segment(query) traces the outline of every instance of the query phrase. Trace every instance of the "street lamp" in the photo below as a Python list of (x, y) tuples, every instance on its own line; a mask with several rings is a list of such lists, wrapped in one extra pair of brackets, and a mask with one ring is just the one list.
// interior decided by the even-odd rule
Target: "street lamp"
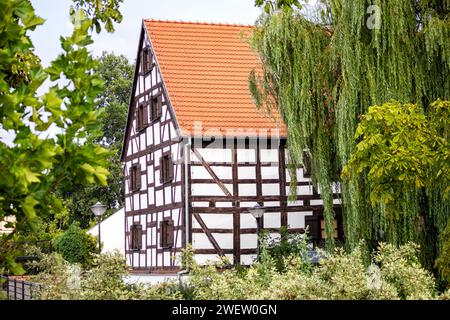
[(99, 251), (99, 255), (101, 252), (101, 247), (100, 228), (101, 218), (104, 213), (105, 212), (107, 207), (99, 202), (98, 202), (89, 208), (91, 209), (91, 210), (98, 219), (98, 237)]
[(257, 228), (257, 259), (259, 262), (260, 248), (260, 241), (259, 237), (260, 229), (262, 228), (261, 223), (263, 215), (265, 211), (265, 207), (264, 209), (258, 202), (255, 206), (249, 209), (248, 210), (256, 220)]

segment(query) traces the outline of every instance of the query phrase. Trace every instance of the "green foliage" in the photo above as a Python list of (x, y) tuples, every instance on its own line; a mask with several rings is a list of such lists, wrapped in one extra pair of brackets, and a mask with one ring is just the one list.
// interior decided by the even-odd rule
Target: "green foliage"
[(181, 295), (175, 282), (166, 282), (159, 285), (151, 286), (147, 286), (140, 284), (128, 284), (123, 280), (127, 275), (127, 269), (124, 257), (117, 251), (116, 252), (103, 254), (96, 257), (91, 269), (84, 271), (80, 270), (76, 265), (71, 265), (58, 254), (54, 253), (50, 255), (42, 255), (40, 262), (34, 262), (36, 268), (41, 271), (38, 276), (34, 277), (32, 281), (43, 284), (42, 289), (35, 294), (39, 299), (48, 300), (59, 300), (63, 299), (76, 300), (117, 300), (140, 299), (180, 299)]
[[(217, 272), (217, 267), (221, 267), (221, 263), (204, 266), (200, 266), (194, 263), (190, 269), (190, 275), (187, 285), (191, 290), (187, 298), (196, 299), (316, 299), (428, 299), (445, 298), (445, 294), (440, 297), (436, 293), (433, 276), (427, 271), (421, 267), (417, 257), (417, 247), (411, 243), (398, 247), (381, 243), (369, 269), (365, 261), (365, 253), (361, 244), (348, 254), (341, 248), (319, 260), (319, 266), (315, 266), (308, 270), (303, 269), (304, 260), (298, 256), (287, 257), (284, 272), (278, 272), (275, 267), (275, 262), (268, 254), (264, 247), (262, 254), (265, 258), (251, 266), (246, 270), (240, 272), (236, 269), (227, 269)], [(373, 264), (378, 263), (379, 267)]]
[(102, 111), (99, 117), (101, 134), (93, 140), (95, 143), (110, 150), (111, 154), (108, 160), (108, 170), (110, 174), (107, 181), (107, 186), (89, 185), (79, 185), (74, 189), (66, 190), (62, 188), (58, 191), (64, 199), (69, 212), (68, 221), (78, 221), (83, 228), (87, 228), (95, 219), (90, 209), (91, 205), (99, 201), (108, 207), (104, 217), (107, 217), (118, 209), (124, 206), (124, 186), (123, 165), (120, 159), (121, 143), (122, 145), (126, 121), (129, 98), (133, 79), (134, 69), (125, 56), (118, 56), (104, 52), (100, 58), (97, 73), (104, 82), (104, 90), (98, 94), (97, 98), (98, 104), (97, 108)]
[[(0, 220), (9, 215), (15, 216), (16, 220), (14, 233), (28, 233), (37, 231), (41, 221), (51, 221), (53, 216), (57, 215), (64, 210), (62, 199), (54, 192), (59, 188), (70, 190), (79, 185), (92, 184), (106, 185), (108, 176), (107, 163), (110, 152), (92, 142), (100, 132), (98, 118), (100, 113), (96, 108), (96, 98), (103, 88), (103, 81), (95, 72), (98, 64), (89, 53), (87, 46), (93, 42), (88, 31), (99, 21), (106, 22), (106, 29), (111, 30), (111, 21), (107, 16), (117, 9), (117, 4), (121, 1), (108, 1), (108, 6), (101, 6), (98, 1), (77, 1), (83, 9), (91, 4), (94, 9), (92, 19), (88, 18), (83, 10), (71, 10), (71, 21), (74, 27), (72, 35), (61, 38), (62, 53), (44, 70), (35, 52), (29, 35), (36, 27), (43, 24), (45, 20), (37, 16), (29, 0), (0, 0), (1, 13), (0, 20), (0, 115), (1, 127), (15, 137), (11, 144), (0, 142)], [(0, 238), (0, 259), (2, 266), (6, 265), (10, 272), (19, 273), (24, 272), (14, 262), (15, 252), (11, 251), (9, 243), (14, 235)], [(36, 91), (47, 79), (52, 82), (46, 92), (39, 96)], [(49, 137), (46, 133), (49, 128), (61, 132), (54, 137)], [(112, 19), (120, 20), (115, 12)]]
[[(396, 101), (382, 105), (370, 107), (367, 113), (361, 117), (361, 121), (356, 130), (355, 138), (359, 141), (352, 157), (343, 170), (343, 175), (358, 175), (363, 173), (367, 178), (370, 189), (370, 199), (373, 207), (381, 204), (385, 206), (389, 218), (399, 220), (401, 215), (407, 212), (408, 201), (407, 192), (411, 190), (419, 190), (424, 187), (430, 188), (441, 186), (447, 188), (450, 192), (450, 145), (445, 137), (441, 136), (434, 119), (439, 119), (439, 123), (450, 123), (450, 101), (438, 101), (432, 104), (429, 109), (430, 116), (427, 118), (418, 107), (412, 104), (402, 104)], [(413, 222), (418, 217), (410, 217)]]
[(85, 267), (89, 266), (92, 262), (94, 255), (98, 251), (96, 238), (92, 236), (85, 231), (80, 228), (79, 225), (74, 223), (61, 235), (55, 239), (55, 247), (58, 253), (60, 253), (62, 257), (70, 263), (78, 263)]
[(449, 220), (446, 227), (444, 231), (441, 235), (440, 240), (441, 247), (440, 254), (436, 262), (436, 266), (438, 269), (443, 280), (448, 284), (450, 284), (450, 220)]
[(287, 227), (282, 227), (280, 230), (280, 239), (271, 238), (269, 234), (264, 235), (261, 240), (261, 246), (274, 261), (277, 271), (282, 272), (286, 271), (287, 266), (286, 263), (289, 263), (289, 260), (295, 258), (295, 259), (299, 258), (299, 261), (303, 261), (301, 270), (306, 271), (311, 269), (312, 263), (309, 255), (308, 234), (290, 233)]
[(263, 7), (265, 12), (268, 14), (274, 11), (279, 10), (288, 11), (292, 9), (294, 7), (298, 7), (296, 8), (301, 9), (302, 7), (299, 0), (255, 0), (255, 6), (262, 7)]
[(374, 258), (375, 262), (381, 265), (380, 266), (382, 279), (394, 286), (400, 299), (429, 299), (435, 296), (435, 281), (432, 275), (427, 271), (421, 267), (417, 254), (418, 246), (411, 243), (405, 245), (398, 248), (392, 245), (388, 245), (381, 243)]
[(300, 256), (287, 257), (284, 272), (278, 272), (272, 259), (265, 248), (262, 249), (260, 262), (246, 268), (229, 268), (226, 259), (203, 266), (198, 265), (193, 258), (193, 251), (188, 249), (183, 253), (185, 261), (190, 261), (189, 276), (181, 284), (174, 281), (168, 281), (152, 285), (128, 284), (123, 280), (127, 275), (125, 260), (118, 252), (103, 254), (97, 257), (92, 269), (82, 272), (55, 253), (51, 255), (43, 255), (39, 262), (32, 262), (39, 266), (40, 274), (31, 281), (45, 284), (38, 296), (42, 299), (168, 299), (174, 300), (187, 299), (288, 299), (444, 299), (448, 299), (449, 292), (438, 295), (435, 288), (433, 277), (430, 273), (421, 267), (417, 255), (417, 246), (411, 243), (398, 247), (388, 244), (380, 243), (370, 268), (365, 262), (365, 253), (362, 245), (358, 245), (352, 252), (348, 253), (341, 249), (337, 249), (332, 253), (324, 254), (318, 265), (306, 271), (302, 266), (304, 262)]
[(71, 14), (75, 12), (75, 10), (83, 10), (92, 20), (92, 24), (91, 28), (95, 28), (97, 33), (100, 33), (101, 29), (101, 23), (104, 23), (106, 31), (110, 32), (114, 32), (113, 22), (120, 23), (123, 17), (119, 10), (119, 6), (124, 0), (73, 0), (76, 6), (71, 8)]
[[(360, 177), (366, 178), (371, 205), (379, 212), (375, 224), (380, 230), (386, 230), (388, 241), (395, 243), (403, 243), (407, 241), (420, 241), (424, 248), (431, 252), (424, 252), (422, 256), (428, 268), (432, 268), (438, 247), (437, 234), (442, 231), (450, 216), (449, 196), (450, 186), (450, 149), (447, 124), (450, 123), (450, 102), (437, 100), (428, 107), (426, 116), (415, 104), (403, 104), (394, 101), (378, 106), (372, 106), (365, 115), (361, 116), (361, 121), (356, 130), (355, 140), (359, 141), (352, 156), (343, 170), (343, 176), (350, 180)], [(434, 206), (428, 208), (429, 204), (435, 202)]]
[[(313, 183), (320, 187), (325, 209), (324, 214), (328, 249), (332, 251), (333, 214), (331, 193), (334, 182), (339, 182), (344, 210), (344, 227), (346, 243), (349, 248), (355, 247), (362, 238), (373, 248), (377, 243), (380, 229), (385, 230), (385, 208), (381, 206), (372, 207), (370, 199), (371, 189), (366, 176), (360, 175), (344, 180), (340, 179), (341, 170), (351, 158), (356, 149), (355, 132), (361, 115), (365, 114), (371, 105), (380, 105), (393, 99), (403, 104), (412, 103), (424, 111), (430, 122), (440, 121), (442, 130), (448, 130), (448, 119), (426, 110), (433, 100), (450, 98), (450, 58), (447, 39), (450, 32), (450, 4), (447, 0), (437, 1), (384, 0), (375, 2), (381, 12), (379, 24), (375, 27), (369, 24), (375, 17), (367, 12), (371, 3), (364, 0), (347, 1), (339, 0), (323, 0), (319, 8), (323, 21), (314, 22), (297, 10), (274, 11), (261, 15), (250, 41), (259, 54), (263, 64), (263, 74), (253, 71), (249, 77), (249, 88), (258, 107), (279, 111), (288, 129), (288, 141), (289, 157), (294, 166), (303, 164), (301, 158), (303, 150), (308, 150), (312, 157)], [(442, 187), (434, 187), (425, 193), (405, 189), (401, 201), (407, 205), (402, 217), (411, 217), (419, 211), (425, 212), (426, 240), (421, 247), (431, 261), (436, 252), (436, 235), (446, 224), (450, 209), (449, 200), (443, 198)], [(418, 238), (418, 230), (404, 229), (407, 221), (390, 230), (392, 241), (401, 243), (411, 238), (408, 234)], [(442, 150), (440, 162), (448, 161), (446, 150)], [(437, 102), (442, 106), (441, 111), (445, 111), (445, 102)], [(440, 136), (449, 139), (447, 133)]]

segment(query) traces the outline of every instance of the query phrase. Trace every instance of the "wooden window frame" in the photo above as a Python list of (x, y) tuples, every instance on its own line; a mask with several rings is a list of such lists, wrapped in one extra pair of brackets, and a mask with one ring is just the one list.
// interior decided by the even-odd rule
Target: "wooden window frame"
[(145, 129), (149, 126), (148, 115), (148, 102), (140, 102), (138, 105), (137, 109), (137, 113), (136, 122), (137, 131), (141, 131)]
[(173, 154), (169, 151), (163, 153), (160, 159), (160, 180), (161, 184), (164, 184), (172, 182), (174, 178), (174, 165), (172, 155)]
[(174, 221), (170, 218), (164, 218), (164, 220), (160, 222), (160, 247), (164, 249), (169, 249), (174, 247)]
[(130, 174), (130, 187), (131, 191), (137, 191), (141, 190), (141, 168), (139, 163), (135, 164), (133, 164), (130, 169), (129, 176)]
[(138, 251), (142, 250), (142, 237), (143, 233), (142, 226), (139, 222), (134, 222), (130, 227), (130, 238), (131, 236), (130, 244), (130, 249), (133, 251)]
[(149, 46), (145, 46), (142, 50), (141, 58), (142, 74), (145, 75), (149, 74), (153, 69), (153, 56), (151, 50)]
[(150, 110), (150, 119), (152, 123), (153, 123), (160, 120), (162, 115), (162, 94), (160, 91), (159, 93), (152, 95), (151, 94), (149, 98)]
[[(309, 234), (310, 240), (316, 243), (320, 243), (325, 241), (327, 239), (323, 236), (324, 228), (324, 218), (323, 211), (319, 212), (315, 211), (312, 216), (305, 216), (305, 227), (309, 225)], [(339, 240), (343, 239), (343, 233), (342, 214), (340, 209), (335, 208), (335, 240)]]

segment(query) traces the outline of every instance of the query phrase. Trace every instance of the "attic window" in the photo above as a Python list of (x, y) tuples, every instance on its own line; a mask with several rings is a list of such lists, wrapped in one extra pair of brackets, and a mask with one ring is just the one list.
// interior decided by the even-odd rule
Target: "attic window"
[(130, 248), (132, 250), (141, 250), (142, 248), (142, 225), (139, 223), (135, 222), (132, 226), (131, 224), (130, 231), (131, 235)]
[(130, 177), (130, 185), (131, 191), (137, 191), (141, 189), (141, 169), (139, 164), (134, 164), (130, 169), (130, 173), (129, 171)]
[(140, 103), (139, 102), (137, 113), (137, 130), (140, 131), (148, 127), (148, 104), (144, 102)]
[(153, 64), (152, 63), (152, 56), (150, 48), (148, 46), (143, 49), (141, 58), (142, 64), (142, 71), (144, 75), (152, 71)]
[(162, 184), (170, 182), (173, 180), (174, 173), (173, 170), (173, 164), (172, 157), (170, 152), (166, 152), (160, 159), (160, 181)]
[(161, 248), (169, 248), (173, 247), (174, 243), (174, 223), (172, 219), (168, 218), (167, 218), (160, 222), (160, 244)]
[(150, 105), (151, 111), (151, 121), (153, 122), (161, 118), (162, 110), (162, 94), (156, 94), (158, 95), (153, 95), (150, 100), (150, 101), (151, 107)]

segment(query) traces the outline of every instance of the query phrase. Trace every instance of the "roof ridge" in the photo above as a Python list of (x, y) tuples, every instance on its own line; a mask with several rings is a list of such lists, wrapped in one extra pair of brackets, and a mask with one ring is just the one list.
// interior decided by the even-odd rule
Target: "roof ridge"
[(144, 19), (146, 18), (142, 19), (146, 22), (154, 22), (173, 23), (184, 24), (205, 25), (228, 26), (250, 27), (254, 27), (255, 26), (251, 24), (233, 23), (220, 22), (206, 21), (187, 21), (181, 20), (161, 19), (152, 18), (150, 19)]

